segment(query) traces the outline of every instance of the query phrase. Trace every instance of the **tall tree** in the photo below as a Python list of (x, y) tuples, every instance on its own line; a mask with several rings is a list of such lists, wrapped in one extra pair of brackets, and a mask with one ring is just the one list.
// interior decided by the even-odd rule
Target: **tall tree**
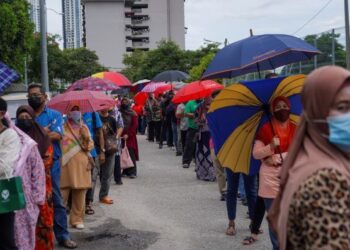
[(33, 38), (32, 34), (34, 29), (34, 24), (30, 21), (29, 14), (29, 5), (26, 0), (13, 0), (9, 1), (0, 1), (0, 33), (1, 31), (0, 40), (0, 60), (17, 70), (18, 72), (22, 73), (24, 68), (24, 60), (27, 54), (29, 54), (33, 44)]

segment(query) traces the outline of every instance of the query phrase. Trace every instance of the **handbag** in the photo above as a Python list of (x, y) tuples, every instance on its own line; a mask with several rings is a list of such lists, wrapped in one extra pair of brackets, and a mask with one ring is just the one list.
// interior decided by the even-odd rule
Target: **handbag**
[(122, 149), (120, 157), (120, 161), (121, 169), (126, 169), (134, 167), (134, 164), (130, 156), (127, 146), (124, 146)]
[[(106, 132), (105, 135), (105, 152), (108, 156), (109, 155), (115, 154), (118, 150), (118, 138), (117, 138), (115, 133), (110, 133)], [(110, 127), (108, 123), (107, 122), (107, 127), (110, 131), (114, 132), (113, 131)]]
[(12, 212), (18, 210), (24, 209), (26, 207), (26, 203), (25, 196), (23, 190), (23, 185), (21, 177), (16, 176), (18, 177), (14, 177), (7, 179), (1, 179), (0, 182), (0, 214)]

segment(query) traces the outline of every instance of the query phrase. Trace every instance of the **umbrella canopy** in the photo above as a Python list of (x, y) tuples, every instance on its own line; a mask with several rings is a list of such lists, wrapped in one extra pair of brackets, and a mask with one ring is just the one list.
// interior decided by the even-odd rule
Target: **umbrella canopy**
[(177, 91), (186, 85), (184, 84), (186, 83), (180, 82), (173, 82), (173, 83), (158, 87), (154, 92), (155, 97), (156, 96), (160, 96), (159, 95), (172, 90), (173, 91)]
[(146, 102), (149, 95), (148, 93), (144, 92), (140, 92), (136, 94), (133, 99), (134, 99), (136, 105), (144, 106)]
[(81, 91), (72, 91), (63, 93), (56, 96), (52, 98), (48, 105), (51, 108), (57, 110), (65, 115), (69, 110), (72, 105), (79, 105), (82, 113), (89, 112), (93, 112), (112, 107), (117, 103), (113, 99), (102, 92), (94, 91), (83, 90)]
[(98, 72), (100, 73), (93, 74), (92, 77), (104, 79), (111, 81), (120, 87), (131, 87), (132, 85), (128, 78), (123, 75), (123, 74), (115, 72)]
[(247, 38), (231, 44), (225, 47), (218, 52), (201, 78), (204, 79), (229, 78), (253, 72), (259, 72), (262, 70), (270, 70), (292, 63), (310, 59), (314, 56), (320, 53), (320, 51), (304, 41), (298, 38), (289, 35), (277, 34), (269, 34), (265, 35), (260, 35)]
[(291, 105), (291, 118), (296, 124), (302, 109), (300, 94), (304, 83), (305, 75), (296, 75), (294, 76), (277, 78), (234, 84), (229, 87), (224, 89), (214, 100), (211, 105), (208, 115), (207, 114), (208, 123), (215, 146), (215, 151), (221, 164), (235, 172), (239, 172), (247, 174), (254, 174), (258, 172), (261, 162), (252, 158), (252, 149), (256, 135), (262, 125), (269, 121), (269, 110), (270, 104), (276, 97), (281, 96), (289, 98)]
[(7, 66), (7, 65), (0, 61), (0, 93), (4, 92), (6, 88), (10, 86), (10, 84), (17, 80), (19, 78), (19, 74), (14, 70)]
[(169, 71), (165, 71), (158, 74), (152, 79), (152, 82), (169, 82), (180, 81), (184, 81), (188, 79), (189, 77), (190, 76), (186, 73), (181, 71), (175, 70), (167, 70)]
[(151, 82), (142, 89), (141, 92), (153, 93), (157, 88), (168, 85), (167, 83), (163, 82)]
[(140, 80), (132, 84), (132, 86), (136, 86), (141, 84), (145, 84), (151, 82), (151, 81), (147, 79), (144, 79)]
[(183, 103), (192, 100), (201, 99), (207, 97), (211, 95), (213, 91), (222, 89), (224, 88), (222, 85), (211, 80), (205, 80), (203, 81), (197, 81), (187, 84), (176, 93), (172, 101), (172, 102), (177, 103)]
[(82, 90), (99, 91), (105, 91), (121, 89), (117, 85), (110, 81), (109, 80), (91, 77), (86, 77), (88, 78), (81, 79), (73, 83), (67, 90), (68, 91), (72, 91), (76, 89)]

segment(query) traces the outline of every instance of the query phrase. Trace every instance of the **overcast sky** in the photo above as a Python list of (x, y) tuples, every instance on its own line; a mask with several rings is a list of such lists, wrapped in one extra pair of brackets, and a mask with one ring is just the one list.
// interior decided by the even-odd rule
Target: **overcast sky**
[[(185, 5), (185, 25), (188, 29), (186, 36), (186, 49), (196, 49), (205, 43), (203, 39), (222, 42), (227, 38), (230, 43), (249, 36), (249, 29), (253, 28), (254, 34), (275, 33), (293, 34), (330, 0), (186, 0)], [(322, 32), (330, 29), (344, 26), (344, 11), (343, 0), (333, 0), (326, 9), (304, 28), (295, 35), (300, 37), (310, 34)], [(50, 33), (62, 35), (62, 17), (48, 9), (48, 30)], [(61, 0), (47, 0), (47, 7), (55, 10), (61, 13)]]

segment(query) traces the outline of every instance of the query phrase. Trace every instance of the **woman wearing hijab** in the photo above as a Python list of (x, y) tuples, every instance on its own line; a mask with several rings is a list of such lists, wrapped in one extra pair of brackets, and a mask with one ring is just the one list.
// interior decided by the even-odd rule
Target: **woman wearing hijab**
[(281, 191), (275, 201), (269, 213), (269, 222), (278, 234), (280, 249), (350, 249), (350, 133), (350, 71), (334, 66), (327, 66), (318, 69), (311, 73), (306, 80), (302, 94), (302, 101), (304, 109), (295, 138), (282, 169), (281, 178)]
[(91, 186), (91, 164), (89, 160), (89, 153), (93, 146), (93, 142), (90, 136), (88, 128), (82, 121), (82, 114), (78, 105), (72, 105), (67, 116), (68, 118), (64, 125), (64, 129), (65, 133), (62, 140), (62, 145), (61, 145), (63, 154), (62, 159), (61, 182), (61, 191), (64, 203), (67, 204), (68, 199), (70, 192), (72, 197), (72, 202), (69, 221), (72, 226), (78, 229), (84, 229), (85, 197), (87, 191)]
[(128, 98), (124, 97), (121, 102), (120, 111), (122, 115), (124, 124), (124, 129), (122, 135), (123, 140), (124, 138), (124, 143), (123, 143), (128, 149), (129, 153), (135, 167), (126, 169), (123, 171), (123, 175), (125, 175), (131, 178), (135, 178), (137, 175), (136, 161), (138, 161), (139, 157), (137, 137), (136, 138), (138, 124), (137, 115), (131, 108), (130, 105)]
[(31, 137), (34, 141), (38, 143), (38, 149), (44, 164), (45, 169), (46, 183), (46, 200), (44, 204), (39, 206), (40, 212), (36, 229), (36, 240), (35, 249), (37, 250), (54, 249), (53, 215), (54, 211), (53, 210), (52, 189), (51, 176), (51, 169), (53, 162), (53, 147), (47, 134), (42, 127), (35, 122), (35, 112), (31, 107), (27, 105), (23, 105), (17, 109), (16, 118), (16, 125), (24, 132)]
[[(264, 124), (258, 132), (253, 151), (253, 157), (258, 160), (261, 160), (261, 165), (259, 175), (259, 187), (258, 196), (263, 198), (265, 207), (264, 209), (269, 210), (274, 199), (276, 198), (279, 191), (281, 166), (283, 161), (287, 155), (288, 149), (294, 137), (296, 126), (290, 118), (290, 113), (291, 105), (289, 99), (282, 96), (279, 96), (273, 100), (271, 107), (272, 120)], [(270, 228), (270, 238), (274, 250), (278, 250), (278, 242), (276, 237)], [(251, 237), (247, 237), (243, 242), (243, 244), (250, 244), (257, 240), (257, 234), (252, 234)]]

